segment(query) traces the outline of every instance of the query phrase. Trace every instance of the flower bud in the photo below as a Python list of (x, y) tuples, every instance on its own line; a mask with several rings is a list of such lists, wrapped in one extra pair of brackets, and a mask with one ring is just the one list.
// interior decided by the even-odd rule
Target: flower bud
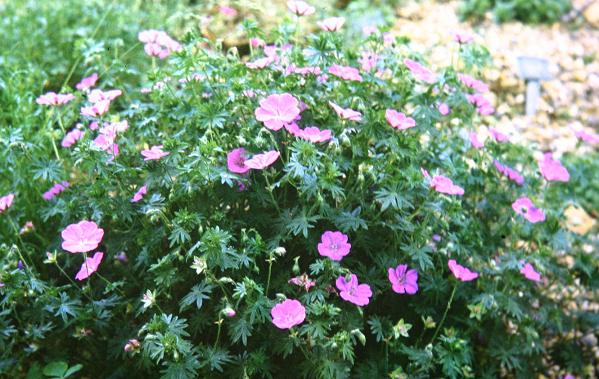
[(230, 307), (226, 307), (222, 312), (227, 317), (235, 317), (236, 315), (236, 311)]

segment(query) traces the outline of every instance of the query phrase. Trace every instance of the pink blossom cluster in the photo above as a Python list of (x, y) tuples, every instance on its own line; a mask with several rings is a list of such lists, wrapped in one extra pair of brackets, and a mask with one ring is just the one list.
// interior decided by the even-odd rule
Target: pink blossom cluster
[[(71, 147), (73, 145), (79, 140), (83, 138), (84, 132), (78, 128), (74, 128), (74, 129), (66, 133), (61, 143), (61, 146), (65, 148)], [(82, 124), (78, 124), (78, 126), (80, 125)]]
[(403, 62), (404, 64), (415, 78), (418, 80), (431, 84), (436, 81), (435, 75), (432, 71), (425, 67), (421, 64), (411, 59), (406, 58)]
[(399, 130), (405, 130), (416, 126), (416, 123), (414, 119), (410, 117), (408, 117), (404, 114), (392, 109), (387, 109), (385, 113), (385, 118), (389, 125)]
[(116, 141), (117, 135), (127, 130), (129, 127), (127, 120), (124, 120), (119, 122), (105, 123), (103, 125), (99, 130), (99, 134), (93, 141), (93, 145), (102, 150), (112, 155), (113, 160), (119, 153), (119, 147)]
[(50, 200), (59, 194), (64, 191), (69, 187), (70, 187), (70, 183), (67, 181), (62, 181), (64, 182), (54, 184), (48, 191), (44, 192), (42, 196), (45, 200), (49, 201)]
[(246, 150), (243, 148), (237, 148), (228, 153), (227, 158), (227, 167), (232, 173), (244, 174), (252, 169), (257, 170), (261, 170), (270, 166), (279, 158), (280, 154), (278, 151), (270, 151), (254, 155), (251, 159), (246, 159)]
[(144, 43), (144, 50), (148, 55), (164, 59), (174, 52), (182, 51), (182, 46), (176, 41), (169, 36), (166, 32), (153, 29), (142, 31), (137, 35), (140, 42)]
[(352, 81), (362, 81), (362, 78), (360, 74), (358, 69), (349, 66), (345, 66), (334, 64), (329, 68), (328, 72), (333, 75), (342, 79)]

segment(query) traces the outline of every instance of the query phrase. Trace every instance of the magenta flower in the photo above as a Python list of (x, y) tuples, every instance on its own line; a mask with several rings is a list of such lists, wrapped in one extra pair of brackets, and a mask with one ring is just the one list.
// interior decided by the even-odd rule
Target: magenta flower
[(147, 193), (147, 185), (143, 185), (143, 186), (139, 188), (139, 189), (134, 195), (130, 201), (133, 203), (139, 202)]
[(501, 143), (509, 141), (509, 139), (510, 137), (506, 134), (494, 128), (490, 128), (489, 131), (492, 136), (496, 141)]
[(89, 93), (88, 97), (88, 101), (92, 103), (97, 103), (101, 101), (107, 101), (111, 102), (122, 94), (122, 90), (113, 90), (103, 91), (99, 89), (94, 89)]
[(61, 143), (61, 146), (67, 148), (73, 145), (74, 144), (83, 137), (83, 132), (76, 128), (67, 133), (63, 139)]
[(471, 43), (474, 39), (474, 35), (468, 32), (460, 31), (454, 31), (452, 33), (454, 41), (462, 45), (463, 44), (467, 44)]
[(299, 137), (303, 130), (299, 127), (297, 123), (295, 121), (285, 125), (285, 128), (288, 132), (296, 137)]
[(387, 109), (385, 113), (385, 117), (389, 125), (399, 130), (405, 130), (413, 127), (417, 124), (414, 119), (410, 117), (408, 117), (403, 113), (398, 112), (392, 109)]
[(568, 182), (570, 177), (568, 171), (558, 160), (554, 160), (551, 153), (545, 153), (543, 159), (544, 160), (539, 161), (539, 168), (544, 178), (548, 181), (553, 181)]
[(439, 112), (442, 116), (445, 116), (449, 114), (451, 110), (447, 103), (443, 103), (440, 103), (437, 108)]
[(361, 69), (365, 72), (369, 72), (375, 68), (376, 68), (377, 62), (379, 58), (379, 56), (372, 52), (370, 52), (366, 51), (368, 52), (363, 52), (360, 59), (358, 60), (361, 66)]
[(272, 57), (263, 57), (265, 58), (260, 58), (252, 62), (246, 62), (245, 66), (251, 69), (263, 69), (275, 61)]
[(521, 197), (515, 201), (512, 205), (513, 210), (518, 214), (519, 214), (526, 218), (529, 222), (534, 223), (541, 222), (545, 220), (545, 215), (543, 210), (535, 207), (531, 200), (527, 197)]
[(341, 17), (331, 17), (318, 22), (317, 23), (321, 30), (326, 31), (333, 32), (337, 31), (341, 29), (345, 22), (345, 18)]
[(96, 272), (103, 258), (104, 254), (103, 252), (97, 252), (91, 257), (87, 257), (81, 267), (78, 273), (76, 274), (75, 279), (80, 281), (86, 279), (91, 276), (95, 272)]
[(93, 117), (97, 117), (104, 114), (109, 110), (110, 104), (110, 100), (102, 100), (90, 106), (80, 108), (80, 114), (84, 116)]
[(457, 76), (459, 81), (467, 87), (473, 89), (475, 92), (480, 93), (485, 93), (489, 91), (489, 89), (488, 85), (481, 81), (476, 79), (471, 76), (466, 74), (458, 73)]
[(289, 10), (298, 16), (307, 16), (311, 15), (315, 13), (315, 8), (307, 3), (303, 1), (300, 1), (290, 0), (287, 2), (287, 6)]
[(236, 9), (229, 6), (224, 5), (220, 5), (219, 8), (219, 13), (220, 13), (228, 17), (235, 17), (238, 13)]
[(452, 259), (448, 261), (448, 266), (452, 273), (458, 280), (464, 281), (471, 281), (475, 279), (479, 276), (478, 273), (471, 271), (467, 268), (458, 264), (455, 260)]
[(480, 141), (476, 132), (470, 132), (469, 135), (469, 139), (472, 146), (477, 149), (482, 149), (480, 148), (484, 147), (484, 142)]
[(61, 235), (63, 240), (62, 245), (63, 249), (71, 253), (77, 253), (88, 252), (97, 248), (103, 238), (104, 230), (98, 227), (95, 222), (83, 220), (76, 224), (70, 224), (62, 231)]
[(318, 245), (317, 248), (320, 255), (328, 257), (334, 261), (340, 261), (344, 257), (349, 254), (352, 245), (348, 243), (348, 236), (338, 231), (325, 231), (321, 237), (321, 241)]
[(481, 115), (485, 116), (493, 114), (495, 111), (494, 107), (491, 105), (490, 101), (481, 94), (467, 94), (466, 97), (471, 104), (476, 107), (477, 112)]
[(418, 286), (417, 282), (418, 278), (418, 273), (416, 269), (412, 269), (408, 270), (408, 266), (405, 264), (401, 264), (394, 268), (388, 268), (388, 276), (390, 283), (391, 281), (393, 291), (399, 294), (415, 294), (418, 290)]
[(290, 279), (288, 282), (291, 284), (298, 285), (296, 286), (304, 287), (305, 291), (308, 292), (310, 288), (316, 285), (316, 282), (311, 280), (308, 275), (305, 273), (300, 276), (295, 277)]
[(270, 166), (279, 158), (280, 154), (278, 151), (269, 151), (264, 153), (255, 155), (251, 158), (245, 161), (245, 166), (254, 169), (261, 170)]
[(340, 291), (340, 295), (343, 300), (347, 301), (359, 306), (366, 306), (369, 302), (369, 298), (372, 297), (372, 292), (370, 286), (367, 284), (359, 284), (356, 274), (350, 274), (350, 280), (346, 282), (346, 278), (343, 276), (339, 276), (336, 281), (336, 288)]
[(62, 181), (64, 182), (54, 184), (51, 188), (42, 195), (43, 198), (48, 201), (50, 200), (65, 190), (69, 187), (70, 187), (70, 183), (67, 181)]
[(250, 38), (250, 41), (249, 39), (250, 45), (254, 48), (256, 48), (265, 46), (265, 41), (258, 37), (253, 37), (255, 38)]
[(88, 89), (92, 87), (96, 84), (98, 77), (97, 73), (93, 73), (91, 76), (83, 78), (77, 85), (76, 83), (76, 89), (80, 91), (82, 91)]
[(435, 74), (427, 68), (415, 61), (410, 59), (405, 58), (403, 62), (410, 71), (415, 78), (428, 83), (431, 84), (435, 82)]
[(452, 180), (444, 176), (439, 175), (435, 175), (432, 179), (430, 183), (431, 187), (435, 189), (437, 192), (446, 194), (451, 195), (458, 195), (460, 196), (464, 194), (464, 189), (459, 186), (455, 185)]
[(289, 329), (304, 322), (306, 315), (305, 307), (297, 300), (293, 299), (288, 299), (274, 306), (271, 310), (272, 321), (274, 325), (280, 329)]
[(362, 117), (362, 114), (349, 108), (343, 108), (334, 103), (330, 101), (329, 100), (329, 105), (331, 105), (337, 114), (340, 118), (345, 119), (352, 121), (361, 121)]
[(512, 181), (518, 184), (519, 185), (523, 185), (524, 181), (524, 177), (517, 171), (507, 166), (502, 165), (501, 163), (496, 160), (494, 160), (494, 164), (497, 170)]
[(76, 97), (72, 94), (57, 94), (54, 92), (49, 92), (40, 96), (36, 99), (36, 103), (40, 105), (48, 105), (52, 106), (65, 104), (73, 100)]
[(4, 212), (6, 210), (11, 207), (14, 199), (14, 194), (10, 193), (6, 195), (1, 197), (0, 198), (0, 214)]
[(290, 123), (295, 120), (300, 113), (299, 103), (297, 99), (287, 92), (282, 94), (273, 94), (260, 101), (260, 107), (255, 110), (255, 116), (257, 120), (263, 122), (267, 128), (276, 131), (281, 129), (286, 124)]
[(520, 271), (521, 274), (526, 278), (532, 281), (539, 282), (541, 281), (541, 277), (540, 273), (538, 273), (530, 263), (526, 263), (522, 269)]
[(591, 132), (587, 132), (583, 130), (573, 130), (577, 138), (581, 140), (589, 143), (593, 145), (599, 144), (599, 134)]
[(321, 130), (317, 127), (313, 126), (311, 127), (307, 127), (302, 130), (300, 128), (298, 136), (299, 137), (313, 143), (318, 143), (327, 141), (331, 139), (332, 133), (330, 129)]
[(148, 55), (157, 57), (163, 59), (167, 57), (172, 53), (182, 50), (182, 46), (165, 32), (152, 29), (143, 31), (138, 34), (138, 39), (144, 44), (144, 50)]
[(169, 155), (171, 153), (162, 151), (163, 145), (155, 145), (157, 146), (153, 146), (149, 149), (143, 150), (141, 151), (141, 155), (144, 156), (144, 161), (154, 160), (158, 160), (165, 156)]
[(360, 74), (358, 69), (348, 66), (342, 66), (337, 64), (333, 64), (329, 69), (329, 73), (342, 79), (347, 80), (358, 81), (362, 81), (362, 78)]
[(228, 170), (234, 173), (244, 174), (251, 169), (245, 165), (246, 159), (245, 155), (246, 151), (244, 148), (236, 148), (228, 153), (227, 158), (227, 164)]

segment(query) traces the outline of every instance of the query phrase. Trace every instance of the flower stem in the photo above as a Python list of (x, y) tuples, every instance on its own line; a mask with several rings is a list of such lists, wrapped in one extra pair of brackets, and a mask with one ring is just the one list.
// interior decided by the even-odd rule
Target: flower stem
[(448, 312), (451, 306), (457, 287), (457, 284), (453, 289), (449, 299), (448, 303), (441, 320), (429, 344), (433, 343), (443, 325), (446, 318)]
[(272, 264), (274, 260), (274, 258), (270, 255), (268, 260), (269, 264), (269, 268), (268, 272), (267, 283), (265, 294), (266, 297), (268, 297), (268, 293), (270, 285), (271, 276), (272, 272)]
[[(63, 275), (77, 288), (80, 289), (80, 288), (63, 269), (58, 263), (56, 260), (55, 262), (54, 262), (56, 266)], [(81, 291), (84, 296), (93, 303), (94, 301), (85, 291)]]

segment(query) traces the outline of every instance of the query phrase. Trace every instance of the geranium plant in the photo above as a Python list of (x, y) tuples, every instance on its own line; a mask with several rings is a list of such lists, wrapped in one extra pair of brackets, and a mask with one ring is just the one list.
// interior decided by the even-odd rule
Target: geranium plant
[[(361, 41), (346, 42), (341, 35), (347, 20), (322, 17), (301, 1), (289, 3), (293, 15), (253, 50), (246, 60), (190, 33), (179, 41), (160, 30), (139, 31), (140, 46), (154, 64), (145, 86), (134, 93), (123, 93), (101, 78), (85, 78), (78, 89), (62, 88), (60, 94), (38, 94), (40, 128), (49, 129), (43, 146), (5, 144), (0, 156), (7, 178), (22, 176), (31, 179), (0, 182), (1, 277), (1, 372), (18, 376), (55, 360), (84, 365), (81, 372), (98, 377), (120, 377), (132, 372), (145, 376), (175, 378), (214, 377), (399, 378), (533, 376), (554, 364), (578, 373), (585, 362), (568, 359), (581, 348), (567, 333), (595, 328), (594, 317), (579, 308), (573, 312), (564, 285), (597, 286), (597, 261), (588, 252), (587, 241), (563, 228), (563, 208), (576, 199), (569, 189), (577, 184), (557, 157), (509, 142), (509, 136), (483, 127), (494, 110), (486, 95), (488, 88), (461, 64), (470, 50), (462, 46), (456, 64), (433, 69), (404, 41), (377, 30)], [(299, 17), (313, 17), (314, 35), (300, 28)], [(246, 29), (249, 39), (259, 34), (255, 28)]]

